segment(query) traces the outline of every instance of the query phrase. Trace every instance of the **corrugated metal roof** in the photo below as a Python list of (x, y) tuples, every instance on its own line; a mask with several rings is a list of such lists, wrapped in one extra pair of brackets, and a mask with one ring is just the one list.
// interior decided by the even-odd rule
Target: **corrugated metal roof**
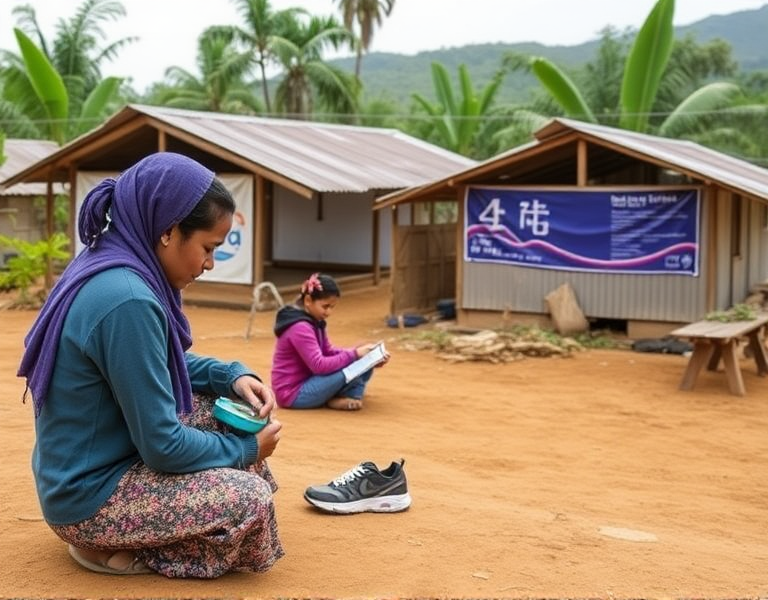
[(536, 132), (536, 137), (541, 142), (570, 131), (577, 131), (587, 135), (628, 149), (669, 165), (690, 175), (717, 183), (748, 195), (768, 199), (768, 170), (745, 161), (705, 147), (694, 142), (660, 137), (567, 119), (556, 119)]
[[(12, 175), (36, 163), (42, 159), (52, 154), (60, 147), (52, 141), (27, 139), (5, 139), (4, 146), (5, 161), (0, 167), (0, 181), (4, 181)], [(7, 188), (0, 188), (0, 196), (40, 196), (47, 194), (47, 183), (20, 183)], [(54, 193), (59, 193), (64, 190), (60, 184), (55, 184)]]
[(150, 107), (133, 107), (155, 118), (231, 151), (250, 161), (261, 165), (318, 192), (357, 192), (398, 189), (422, 183), (474, 164), (471, 160), (391, 129), (337, 125), (291, 120), (271, 119)]
[[(388, 191), (421, 184), (473, 165), (475, 161), (391, 129), (351, 126), (193, 111), (141, 105), (129, 105), (96, 129), (62, 147), (51, 160), (61, 163), (68, 153), (85, 147), (94, 140), (138, 118), (166, 126), (170, 136), (176, 131), (184, 134), (186, 140), (196, 138), (254, 165), (280, 175), (316, 192), (347, 192)], [(21, 181), (28, 174), (18, 173)]]
[(507, 166), (514, 170), (514, 164), (534, 154), (541, 154), (547, 145), (554, 145), (559, 137), (576, 135), (601, 146), (613, 148), (617, 152), (624, 150), (652, 162), (701, 180), (714, 183), (738, 193), (768, 200), (768, 170), (745, 161), (705, 147), (690, 141), (670, 139), (562, 118), (557, 118), (537, 131), (536, 140), (503, 153), (463, 170), (425, 184), (394, 192), (379, 198), (375, 204), (377, 209), (408, 201), (414, 201), (452, 188), (456, 185), (470, 181), (496, 168)]

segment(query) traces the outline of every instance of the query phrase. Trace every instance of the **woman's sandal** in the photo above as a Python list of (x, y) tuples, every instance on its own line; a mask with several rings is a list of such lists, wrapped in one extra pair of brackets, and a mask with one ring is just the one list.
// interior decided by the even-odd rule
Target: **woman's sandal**
[(117, 568), (109, 566), (109, 562), (117, 553), (122, 551), (118, 551), (108, 556), (106, 560), (102, 562), (96, 562), (89, 560), (83, 556), (77, 548), (70, 544), (68, 548), (70, 556), (79, 564), (89, 570), (100, 573), (119, 575), (132, 575), (156, 573), (147, 566), (139, 559), (134, 557), (132, 561), (122, 568)]
[(336, 398), (333, 398), (326, 403), (326, 407), (337, 410), (352, 411), (360, 410), (362, 407), (362, 400), (351, 398), (340, 397)]

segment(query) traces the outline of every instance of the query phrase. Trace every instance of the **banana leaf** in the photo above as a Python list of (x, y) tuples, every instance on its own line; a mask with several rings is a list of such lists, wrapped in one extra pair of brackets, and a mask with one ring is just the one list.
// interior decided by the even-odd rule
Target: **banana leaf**
[(649, 114), (652, 109), (660, 83), (670, 57), (674, 40), (673, 18), (675, 5), (673, 0), (658, 0), (637, 35), (627, 57), (620, 97), (621, 111), (620, 126), (625, 129), (644, 133), (648, 127)]
[(123, 79), (116, 77), (107, 77), (98, 84), (90, 93), (83, 104), (78, 122), (75, 127), (74, 135), (78, 135), (91, 129), (97, 125), (110, 101), (116, 96)]
[(459, 112), (454, 115), (454, 122), (457, 122), (458, 138), (459, 142), (457, 151), (463, 154), (469, 151), (471, 144), (473, 138), (479, 122), (477, 118), (480, 114), (480, 100), (476, 95), (468, 69), (465, 64), (461, 64), (458, 69), (459, 84), (462, 96)]
[(48, 117), (51, 123), (50, 127), (51, 137), (60, 144), (65, 141), (64, 128), (68, 115), (68, 93), (61, 77), (43, 52), (18, 28), (13, 29), (19, 46), (29, 79), (38, 98), (45, 108)]
[(562, 108), (567, 116), (584, 121), (595, 123), (597, 122), (591, 110), (575, 85), (554, 63), (542, 57), (534, 57), (530, 63), (531, 70), (541, 83)]
[(454, 97), (449, 74), (445, 66), (438, 62), (433, 62), (431, 66), (432, 72), (433, 83), (438, 103), (445, 107), (447, 113), (454, 116), (458, 111)]
[(456, 133), (452, 127), (450, 119), (446, 117), (445, 111), (444, 107), (431, 104), (426, 98), (415, 92), (412, 97), (433, 119), (433, 124), (439, 136), (442, 140), (444, 147), (453, 150), (458, 147), (458, 139)]
[(715, 111), (726, 108), (732, 105), (735, 99), (741, 97), (741, 91), (738, 85), (726, 82), (715, 82), (699, 88), (682, 101), (660, 126), (658, 133), (663, 136), (670, 137), (679, 137), (686, 133), (702, 129), (708, 125), (703, 116)]

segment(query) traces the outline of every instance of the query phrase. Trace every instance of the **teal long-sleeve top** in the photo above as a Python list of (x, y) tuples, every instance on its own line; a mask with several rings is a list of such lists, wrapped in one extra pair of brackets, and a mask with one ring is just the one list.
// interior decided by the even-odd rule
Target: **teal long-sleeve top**
[[(36, 440), (32, 456), (32, 464), (38, 495), (45, 518), (50, 524), (63, 525), (74, 523), (92, 516), (114, 491), (122, 475), (139, 460), (157, 472), (186, 473), (217, 467), (242, 467), (256, 461), (258, 450), (256, 437), (199, 430), (179, 423), (168, 365), (169, 323), (163, 307), (140, 276), (127, 268), (113, 268), (94, 276), (78, 293), (65, 319), (47, 399), (36, 421)], [(233, 397), (232, 383), (242, 375), (256, 375), (239, 362), (224, 362), (187, 352), (186, 360), (193, 391)]]

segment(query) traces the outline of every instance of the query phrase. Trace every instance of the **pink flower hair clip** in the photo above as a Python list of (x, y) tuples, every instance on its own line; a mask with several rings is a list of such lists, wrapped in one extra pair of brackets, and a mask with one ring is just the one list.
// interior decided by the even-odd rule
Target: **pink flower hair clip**
[(323, 287), (321, 282), (318, 277), (319, 273), (314, 273), (302, 284), (301, 291), (303, 295), (311, 294), (315, 291), (322, 291)]

